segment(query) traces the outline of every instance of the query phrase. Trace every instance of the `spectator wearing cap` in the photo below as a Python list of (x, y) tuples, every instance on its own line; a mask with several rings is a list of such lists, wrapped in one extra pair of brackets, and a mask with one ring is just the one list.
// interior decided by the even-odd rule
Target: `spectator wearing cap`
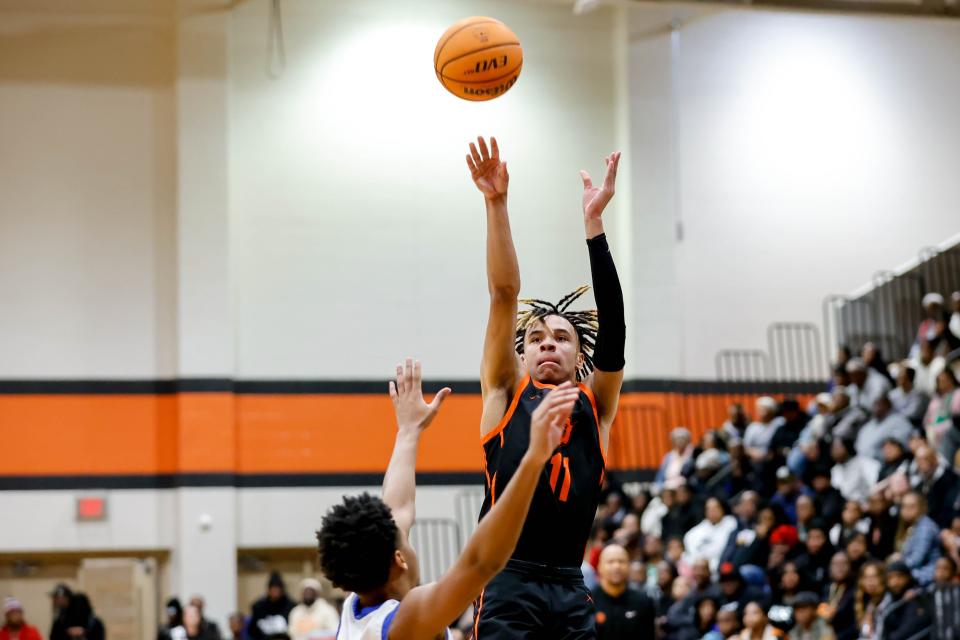
[(768, 571), (773, 572), (781, 571), (787, 558), (792, 558), (795, 554), (795, 550), (799, 544), (799, 536), (795, 526), (787, 524), (782, 524), (773, 529), (769, 536), (770, 550), (766, 564)]
[(793, 609), (795, 624), (789, 633), (789, 640), (835, 640), (836, 636), (831, 625), (816, 613), (820, 602), (816, 593), (806, 591), (799, 594), (794, 601)]
[(66, 613), (73, 593), (69, 586), (63, 583), (58, 583), (49, 594), (52, 600), (53, 616), (53, 620), (50, 633), (50, 640), (68, 640), (68, 636), (66, 632), (65, 619)]
[(626, 549), (616, 544), (609, 544), (601, 553), (598, 568), (599, 584), (592, 592), (592, 598), (596, 608), (596, 631), (598, 640), (625, 640), (629, 638), (654, 638), (656, 613), (653, 601), (642, 592), (628, 588), (629, 557)]
[(274, 571), (269, 576), (266, 595), (254, 602), (252, 606), (252, 614), (248, 627), (248, 635), (255, 640), (265, 640), (271, 636), (285, 634), (288, 630), (288, 619), (294, 604), (287, 595), (283, 580), (278, 572)]
[(940, 527), (947, 528), (957, 513), (956, 504), (960, 495), (960, 477), (930, 446), (923, 444), (917, 448), (915, 455), (915, 473), (910, 479), (912, 488), (924, 496), (928, 505), (933, 508), (930, 515)]
[(701, 498), (715, 497), (725, 501), (729, 499), (729, 495), (726, 489), (724, 481), (726, 476), (720, 473), (721, 469), (726, 465), (729, 456), (715, 448), (703, 450), (696, 458), (694, 465), (694, 475), (689, 481), (691, 490)]
[(921, 341), (926, 341), (936, 348), (947, 332), (947, 318), (945, 313), (943, 296), (935, 292), (929, 292), (922, 298), (922, 305), (925, 316), (918, 327), (916, 340), (911, 350), (911, 355), (914, 355)]
[(839, 490), (844, 499), (862, 502), (866, 500), (877, 481), (880, 465), (877, 460), (857, 455), (853, 439), (834, 439), (831, 448), (831, 456), (835, 464), (831, 470), (831, 484)]
[(657, 487), (662, 487), (670, 482), (683, 477), (683, 469), (692, 459), (694, 451), (690, 431), (684, 427), (677, 427), (670, 432), (671, 449), (664, 457), (656, 475), (654, 483)]
[(321, 590), (321, 583), (317, 580), (310, 577), (301, 582), (301, 602), (291, 610), (289, 617), (289, 634), (292, 640), (332, 640), (336, 635), (339, 624), (339, 616), (335, 608), (325, 600), (319, 597)]
[(904, 417), (893, 410), (893, 406), (887, 394), (882, 394), (874, 401), (872, 418), (860, 428), (855, 441), (855, 447), (858, 455), (875, 459), (880, 463), (883, 459), (882, 452), (883, 442), (889, 438), (893, 438), (906, 447), (914, 426)]
[(700, 559), (706, 559), (710, 564), (711, 570), (716, 569), (723, 551), (730, 536), (737, 527), (737, 521), (728, 511), (726, 503), (717, 498), (709, 498), (705, 506), (705, 519), (687, 532), (684, 537), (685, 559), (688, 564)]
[(889, 379), (870, 368), (859, 358), (854, 358), (848, 362), (846, 366), (851, 382), (847, 389), (850, 399), (851, 405), (858, 406), (866, 412), (870, 412), (879, 397), (888, 393), (893, 388)]
[(769, 502), (779, 505), (783, 511), (788, 521), (792, 524), (797, 524), (797, 501), (800, 496), (812, 496), (812, 492), (800, 483), (790, 469), (786, 466), (780, 466), (776, 472), (777, 490)]
[(158, 632), (157, 636), (158, 640), (169, 640), (174, 635), (173, 630), (183, 627), (183, 608), (178, 598), (174, 597), (169, 599), (166, 603), (164, 611), (165, 619)]
[(756, 410), (758, 419), (749, 425), (744, 433), (743, 444), (749, 458), (756, 463), (760, 463), (766, 459), (770, 451), (770, 446), (776, 432), (786, 421), (781, 417), (777, 416), (777, 403), (771, 396), (760, 397), (756, 402)]
[(43, 640), (42, 636), (37, 628), (26, 623), (23, 608), (20, 602), (12, 597), (7, 597), (3, 603), (3, 611), (5, 620), (5, 624), (0, 630), (0, 640)]
[(841, 551), (834, 554), (830, 563), (830, 581), (823, 593), (823, 602), (818, 611), (819, 615), (830, 624), (839, 640), (856, 640), (858, 633), (854, 606), (855, 594), (855, 575), (850, 558), (846, 553)]
[(928, 596), (933, 613), (933, 640), (956, 640), (960, 635), (960, 584), (957, 580), (957, 565), (951, 558), (941, 557), (937, 563), (934, 584), (928, 589)]
[(747, 603), (753, 601), (759, 602), (765, 607), (770, 605), (769, 597), (761, 587), (746, 584), (738, 568), (731, 563), (722, 563), (719, 568), (718, 582), (720, 595), (721, 606), (733, 605), (737, 606), (739, 612), (743, 612)]
[(834, 553), (834, 549), (829, 540), (826, 525), (818, 519), (814, 519), (808, 526), (806, 539), (804, 543), (805, 549), (796, 559), (796, 563), (805, 585), (821, 585), (825, 583), (829, 574), (830, 560)]
[(903, 363), (899, 366), (896, 379), (897, 385), (889, 394), (890, 399), (894, 409), (903, 416), (915, 426), (921, 425), (930, 400), (929, 396), (915, 386), (916, 369), (908, 363)]
[(936, 523), (926, 515), (927, 505), (925, 498), (918, 492), (912, 490), (904, 496), (900, 508), (900, 520), (895, 541), (896, 558), (908, 566), (914, 578), (920, 586), (928, 586), (933, 580), (933, 575), (936, 562), (940, 555), (940, 530)]
[(915, 585), (910, 568), (903, 562), (893, 561), (887, 566), (886, 575), (887, 592), (876, 609), (875, 617), (874, 636), (878, 640), (907, 640), (921, 635), (929, 630), (932, 624), (932, 612), (927, 602), (927, 598), (911, 590)]

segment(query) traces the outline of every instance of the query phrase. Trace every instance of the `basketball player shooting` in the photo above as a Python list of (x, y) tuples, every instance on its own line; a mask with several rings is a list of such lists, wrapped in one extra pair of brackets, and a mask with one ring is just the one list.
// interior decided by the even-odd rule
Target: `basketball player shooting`
[(420, 364), (408, 358), (404, 366), (397, 365), (396, 381), (390, 383), (390, 394), (395, 410), (398, 428), (393, 452), (384, 478), (382, 498), (369, 496), (347, 497), (327, 513), (317, 535), (322, 572), (338, 587), (350, 592), (344, 603), (337, 640), (430, 640), (447, 635), (446, 626), (459, 617), (491, 579), (504, 567), (517, 541), (544, 463), (558, 446), (579, 394), (572, 384), (561, 385), (546, 398), (532, 415), (529, 442), (511, 480), (495, 506), (475, 531), (451, 569), (435, 582), (421, 586), (417, 557), (409, 542), (409, 531), (415, 520), (415, 467), (420, 438), (435, 417), (449, 389), (441, 390), (429, 405), (422, 397)]
[(536, 491), (515, 550), (505, 569), (487, 585), (476, 604), (474, 635), (477, 640), (513, 638), (563, 640), (594, 638), (594, 607), (582, 579), (580, 567), (601, 492), (610, 429), (618, 407), (624, 369), (625, 323), (622, 291), (603, 228), (602, 213), (613, 196), (620, 152), (606, 157), (606, 175), (601, 187), (594, 186), (588, 173), (582, 170), (583, 212), (597, 311), (570, 311), (570, 305), (589, 289), (581, 286), (555, 304), (539, 300), (521, 300), (528, 308), (518, 316), (520, 276), (507, 210), (508, 173), (495, 138), (478, 140), (466, 158), (472, 179), (485, 198), (487, 221), (487, 270), (490, 306), (481, 367), (482, 400), (481, 436), (486, 462), (486, 489), (480, 517), (484, 523), (503, 498), (503, 489), (516, 474), (531, 436), (531, 418), (557, 385), (572, 384), (577, 391), (576, 403), (558, 447), (540, 473)]

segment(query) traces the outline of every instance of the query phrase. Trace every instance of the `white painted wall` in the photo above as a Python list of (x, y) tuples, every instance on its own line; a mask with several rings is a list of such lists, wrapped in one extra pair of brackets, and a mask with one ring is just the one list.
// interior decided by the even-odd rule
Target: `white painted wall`
[[(358, 0), (348, 3), (285, 2), (287, 68), (278, 80), (265, 74), (266, 3), (245, 3), (234, 12), (231, 45), (230, 193), (238, 299), (238, 373), (243, 377), (381, 378), (405, 354), (421, 356), (431, 376), (476, 378), (487, 308), (484, 263), (484, 211), (482, 197), (471, 183), (464, 161), (468, 143), (479, 134), (497, 134), (511, 173), (510, 205), (526, 295), (556, 299), (590, 278), (582, 225), (578, 169), (603, 170), (603, 157), (617, 146), (612, 12), (603, 11), (578, 19), (563, 4), (490, 1), (429, 3)], [(470, 14), (495, 15), (515, 29), (527, 52), (519, 82), (502, 98), (488, 104), (467, 103), (445, 93), (430, 68), (435, 43), (450, 22)]]
[[(727, 347), (765, 347), (766, 325), (779, 319), (820, 322), (822, 297), (855, 289), (880, 269), (892, 268), (925, 247), (955, 234), (960, 226), (960, 183), (955, 178), (960, 161), (960, 43), (960, 25), (956, 21), (851, 17), (832, 15), (665, 7), (632, 12), (631, 30), (637, 37), (631, 49), (633, 147), (652, 174), (634, 185), (635, 217), (649, 216), (660, 235), (663, 270), (651, 269), (652, 283), (636, 282), (636, 293), (648, 286), (655, 304), (663, 304), (674, 328), (667, 333), (680, 355), (671, 372), (690, 377), (711, 376), (715, 351)], [(669, 125), (671, 79), (662, 72), (670, 51), (669, 20), (676, 15), (689, 18), (680, 29), (678, 54), (672, 63), (676, 93), (676, 147), (670, 145)], [(670, 235), (672, 221), (683, 221), (684, 239), (679, 243)], [(667, 373), (669, 362), (657, 358), (659, 373)]]

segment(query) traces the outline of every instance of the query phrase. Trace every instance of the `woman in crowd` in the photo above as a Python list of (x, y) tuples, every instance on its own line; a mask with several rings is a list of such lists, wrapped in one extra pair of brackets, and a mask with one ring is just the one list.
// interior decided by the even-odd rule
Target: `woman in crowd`
[(744, 630), (738, 636), (740, 640), (776, 640), (778, 637), (773, 626), (769, 624), (769, 620), (765, 611), (761, 604), (751, 600), (744, 609), (743, 621)]
[(866, 563), (861, 571), (855, 601), (855, 611), (857, 623), (860, 633), (860, 638), (867, 640), (872, 640), (875, 627), (875, 612), (885, 593), (885, 584), (886, 578), (884, 565), (880, 562), (872, 561)]

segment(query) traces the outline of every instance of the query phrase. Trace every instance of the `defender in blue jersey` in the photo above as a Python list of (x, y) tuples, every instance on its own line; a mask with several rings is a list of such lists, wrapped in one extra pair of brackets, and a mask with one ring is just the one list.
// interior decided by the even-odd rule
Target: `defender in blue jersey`
[(409, 359), (404, 366), (398, 365), (395, 382), (390, 382), (390, 395), (395, 408), (398, 430), (392, 456), (384, 478), (382, 499), (367, 495), (346, 498), (328, 512), (317, 535), (322, 571), (336, 586), (350, 592), (345, 602), (336, 640), (431, 640), (445, 637), (447, 625), (459, 617), (480, 592), (484, 585), (503, 568), (517, 541), (543, 465), (559, 445), (579, 393), (570, 383), (554, 388), (531, 416), (528, 446), (509, 483), (505, 485), (496, 505), (474, 532), (454, 566), (434, 583), (420, 585), (417, 557), (407, 538), (415, 517), (415, 463), (420, 437), (434, 418), (449, 389), (441, 390), (429, 405), (422, 397), (420, 364)]
[[(499, 502), (503, 486), (514, 477), (531, 433), (531, 418), (559, 384), (572, 385), (578, 396), (560, 443), (543, 468), (518, 544), (505, 570), (490, 582), (476, 603), (474, 635), (476, 640), (542, 639), (575, 640), (594, 638), (594, 607), (579, 570), (600, 497), (609, 434), (618, 406), (624, 367), (625, 323), (622, 291), (603, 228), (602, 212), (613, 196), (620, 153), (607, 156), (604, 184), (596, 188), (585, 171), (581, 171), (585, 230), (597, 311), (571, 311), (571, 304), (589, 289), (583, 286), (554, 304), (540, 300), (519, 300), (520, 274), (507, 211), (508, 173), (494, 138), (489, 147), (482, 137), (471, 146), (467, 161), (473, 180), (485, 199), (487, 219), (487, 270), (490, 308), (481, 367), (482, 406), (481, 437), (486, 463), (486, 493), (480, 516), (484, 523)], [(552, 214), (546, 214), (540, 224), (552, 225)], [(518, 318), (518, 302), (530, 305)]]

